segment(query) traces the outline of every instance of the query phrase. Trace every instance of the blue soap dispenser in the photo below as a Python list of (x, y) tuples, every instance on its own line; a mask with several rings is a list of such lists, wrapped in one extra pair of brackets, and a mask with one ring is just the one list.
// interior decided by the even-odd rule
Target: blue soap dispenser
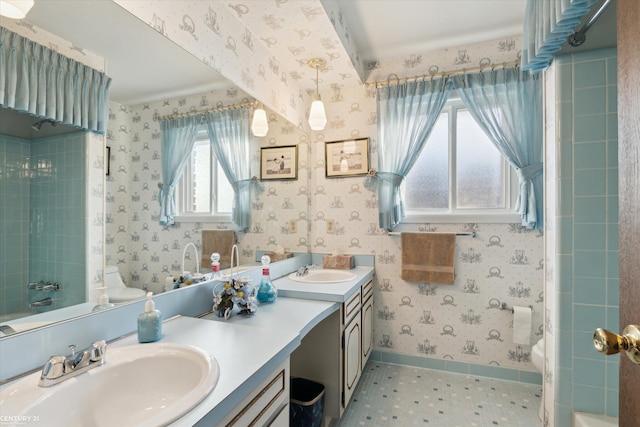
[(105, 293), (106, 287), (98, 287), (100, 288), (96, 288), (102, 292), (98, 299), (98, 305), (94, 306), (92, 310), (93, 312), (113, 307), (115, 307), (115, 304), (109, 302), (109, 298), (107, 294)]
[(151, 291), (146, 294), (147, 300), (145, 304), (145, 311), (138, 316), (138, 341), (141, 343), (146, 343), (158, 341), (162, 338), (162, 317), (160, 311), (156, 309), (154, 302), (151, 298), (153, 294)]
[(277, 289), (271, 281), (270, 276), (270, 272), (269, 265), (271, 260), (268, 255), (264, 255), (261, 259), (262, 265), (262, 277), (261, 282), (258, 289), (257, 296), (257, 300), (262, 304), (272, 303), (276, 300), (277, 296)]

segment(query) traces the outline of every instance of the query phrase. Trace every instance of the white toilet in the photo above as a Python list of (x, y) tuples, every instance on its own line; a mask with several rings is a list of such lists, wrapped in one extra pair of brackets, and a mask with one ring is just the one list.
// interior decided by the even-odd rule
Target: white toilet
[(126, 286), (123, 282), (118, 270), (117, 266), (106, 265), (105, 268), (105, 279), (106, 293), (109, 298), (109, 302), (114, 303), (121, 303), (144, 298), (146, 294), (144, 290), (137, 288), (131, 288)]
[[(544, 338), (538, 341), (532, 348), (532, 362), (534, 366), (538, 371), (544, 375), (544, 357), (545, 359), (544, 350)], [(543, 408), (544, 406), (544, 394), (543, 394), (539, 411), (539, 417), (541, 421), (544, 420)], [(543, 380), (544, 383), (544, 377)]]

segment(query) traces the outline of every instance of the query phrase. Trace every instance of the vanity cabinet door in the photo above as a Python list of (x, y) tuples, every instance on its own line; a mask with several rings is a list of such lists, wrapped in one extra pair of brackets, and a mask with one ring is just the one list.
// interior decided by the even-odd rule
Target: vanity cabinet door
[(362, 348), (361, 344), (362, 330), (361, 316), (356, 316), (346, 327), (343, 333), (343, 392), (342, 405), (345, 409), (357, 385), (361, 374), (361, 360)]
[(373, 298), (371, 294), (367, 301), (363, 303), (362, 310), (362, 358), (361, 365), (363, 369), (371, 353), (372, 348), (373, 330)]

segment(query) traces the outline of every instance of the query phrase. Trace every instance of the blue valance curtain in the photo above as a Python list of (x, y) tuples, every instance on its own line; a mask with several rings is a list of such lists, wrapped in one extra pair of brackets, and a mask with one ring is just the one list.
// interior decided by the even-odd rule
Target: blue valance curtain
[(36, 116), (51, 119), (69, 125), (101, 134), (106, 132), (108, 116), (109, 86), (112, 80), (103, 73), (82, 64), (0, 26), (0, 105)]
[(455, 88), (475, 120), (502, 154), (516, 170), (519, 180), (519, 192), (516, 208), (522, 219), (522, 225), (528, 228), (541, 229), (543, 224), (543, 139), (542, 81), (537, 77), (518, 68), (513, 68), (456, 76), (452, 79)]
[(370, 190), (378, 189), (379, 227), (390, 230), (398, 224), (405, 215), (403, 197), (400, 187), (404, 179), (412, 167), (426, 143), (432, 129), (448, 98), (452, 86), (447, 77), (442, 79), (413, 81), (394, 85), (388, 85), (377, 89), (378, 167), (376, 174), (367, 178), (365, 184)]
[(206, 120), (208, 133), (212, 149), (226, 176), (231, 184), (234, 191), (234, 196), (232, 212), (232, 222), (243, 231), (250, 227), (250, 210), (251, 204), (250, 191), (252, 186), (256, 186), (256, 191), (260, 192), (262, 188), (260, 183), (252, 179), (251, 166), (251, 136), (249, 127), (251, 108), (230, 109), (206, 113)]
[(573, 34), (582, 17), (589, 12), (591, 6), (599, 0), (527, 0), (523, 34), (522, 69), (534, 72), (540, 71), (548, 67), (552, 62), (554, 53), (558, 51), (569, 35)]
[(202, 120), (202, 116), (190, 116), (160, 121), (161, 137), (161, 155), (162, 185), (159, 196), (160, 210), (160, 225), (166, 226), (173, 225), (175, 221), (176, 209), (174, 196), (175, 192), (175, 186), (178, 180), (182, 175), (184, 168), (193, 148), (198, 131)]

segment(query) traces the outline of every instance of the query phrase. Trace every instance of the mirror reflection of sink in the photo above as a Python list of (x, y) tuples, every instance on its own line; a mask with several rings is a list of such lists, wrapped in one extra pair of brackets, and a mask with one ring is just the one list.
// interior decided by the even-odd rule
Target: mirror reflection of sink
[(337, 270), (315, 269), (311, 269), (303, 276), (297, 276), (296, 272), (290, 274), (288, 278), (294, 281), (309, 283), (338, 283), (352, 280), (356, 278), (356, 274), (347, 271)]
[(205, 351), (194, 346), (164, 343), (148, 344), (108, 348), (104, 365), (47, 388), (38, 387), (40, 372), (32, 374), (0, 390), (0, 413), (15, 416), (23, 416), (26, 422), (19, 425), (43, 425), (52, 426), (130, 426), (145, 427), (166, 425), (184, 415), (196, 406), (214, 389), (219, 377), (219, 367), (217, 361)]

